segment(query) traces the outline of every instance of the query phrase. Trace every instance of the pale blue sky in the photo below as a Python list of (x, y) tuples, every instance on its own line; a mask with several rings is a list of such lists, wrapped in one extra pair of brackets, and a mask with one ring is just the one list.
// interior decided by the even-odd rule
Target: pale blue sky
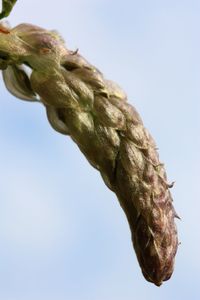
[(199, 256), (200, 234), (199, 200), (200, 190), (199, 159), (200, 147), (199, 133), (200, 129), (200, 53), (200, 1), (163, 1), (130, 1), (88, 0), (60, 1), (19, 0), (9, 20), (13, 26), (23, 22), (33, 23), (51, 29), (57, 29), (64, 38), (71, 49), (79, 48), (81, 53), (92, 63), (96, 65), (107, 77), (118, 82), (127, 92), (130, 102), (138, 109), (145, 123), (157, 142), (161, 159), (166, 165), (169, 181), (177, 181), (173, 190), (174, 204), (183, 221), (177, 221), (181, 245), (177, 254), (174, 276), (159, 288), (145, 281), (141, 273), (132, 248), (128, 224), (115, 196), (106, 188), (97, 172), (91, 167), (71, 140), (53, 131), (48, 123), (42, 106), (17, 100), (6, 91), (0, 79), (0, 137), (1, 141), (0, 160), (0, 300), (134, 300), (200, 299), (200, 261)]

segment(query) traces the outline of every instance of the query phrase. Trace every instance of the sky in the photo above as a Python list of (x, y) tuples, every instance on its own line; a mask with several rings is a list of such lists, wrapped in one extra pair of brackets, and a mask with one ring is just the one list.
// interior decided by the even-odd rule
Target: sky
[(80, 53), (103, 72), (106, 77), (119, 83), (127, 93), (129, 102), (137, 108), (146, 126), (154, 137), (159, 148), (160, 160), (165, 163), (169, 181), (176, 181), (172, 192), (175, 208), (181, 218), (177, 223), (180, 242), (173, 277), (159, 288), (146, 281), (142, 275), (132, 247), (130, 233), (125, 216), (119, 205), (115, 195), (107, 189), (97, 171), (93, 169), (70, 138), (60, 135), (51, 128), (47, 121), (44, 109), (41, 105), (25, 102), (15, 98), (7, 92), (1, 78), (0, 83), (0, 256), (0, 300), (122, 300), (200, 299), (200, 261), (199, 256), (200, 234), (200, 184), (199, 165), (200, 141), (199, 137), (200, 125), (200, 41), (199, 37), (200, 19), (200, 2), (191, 0), (164, 1), (106, 0), (43, 1), (35, 0), (19, 0), (8, 20), (12, 26), (25, 22), (32, 23), (48, 29), (57, 29), (64, 38), (69, 49), (79, 48)]

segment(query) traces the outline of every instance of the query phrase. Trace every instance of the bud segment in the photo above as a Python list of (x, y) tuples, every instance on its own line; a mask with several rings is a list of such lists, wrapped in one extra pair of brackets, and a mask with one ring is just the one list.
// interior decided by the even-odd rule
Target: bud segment
[[(56, 34), (29, 24), (22, 24), (13, 29), (12, 33), (24, 42), (18, 45), (18, 39), (12, 38), (9, 43), (2, 40), (2, 34), (6, 37), (5, 33), (0, 33), (0, 51), (8, 56), (13, 54), (14, 49), (18, 49), (19, 54), (14, 56), (16, 60), (20, 57), (23, 63), (29, 64), (33, 71), (29, 79), (17, 66), (11, 68), (16, 71), (8, 76), (7, 70), (3, 71), (5, 83), (8, 89), (21, 99), (25, 92), (28, 98), (37, 95), (46, 108), (48, 119), (53, 128), (57, 131), (71, 136), (92, 166), (99, 170), (105, 183), (117, 196), (121, 206), (127, 217), (132, 235), (133, 245), (144, 277), (158, 286), (164, 281), (169, 279), (173, 271), (174, 260), (178, 245), (177, 231), (174, 219), (176, 215), (173, 205), (164, 165), (160, 163), (154, 140), (145, 127), (136, 109), (128, 103), (126, 95), (119, 86), (105, 79), (101, 72), (87, 62), (77, 51), (73, 52), (65, 48), (62, 39)], [(3, 69), (7, 60), (0, 55), (0, 65)], [(24, 58), (21, 54), (26, 47), (26, 52)], [(15, 64), (13, 57), (10, 64)], [(6, 53), (5, 43), (8, 49)]]

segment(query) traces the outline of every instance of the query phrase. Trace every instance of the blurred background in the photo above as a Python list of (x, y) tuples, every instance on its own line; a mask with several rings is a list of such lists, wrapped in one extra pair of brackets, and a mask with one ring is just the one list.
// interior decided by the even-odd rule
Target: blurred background
[(79, 48), (80, 53), (101, 70), (107, 77), (119, 83), (127, 93), (129, 100), (138, 110), (157, 143), (161, 160), (165, 163), (169, 181), (177, 181), (172, 191), (175, 207), (182, 220), (177, 222), (180, 242), (173, 277), (159, 288), (148, 282), (143, 278), (132, 247), (129, 226), (114, 194), (106, 188), (99, 174), (89, 164), (69, 137), (61, 136), (51, 128), (47, 121), (44, 109), (41, 105), (21, 101), (8, 94), (0, 78), (0, 245), (0, 299), (5, 300), (121, 300), (200, 299), (200, 261), (199, 257), (200, 233), (200, 178), (199, 174), (200, 160), (200, 141), (199, 137), (200, 125), (200, 41), (199, 37), (200, 19), (200, 2), (192, 0), (145, 1), (125, 0), (121, 1), (97, 0), (50, 1), (30, 0), (19, 0), (8, 20), (12, 26), (25, 22), (32, 23), (48, 29), (57, 29), (66, 41), (67, 46), (71, 49)]

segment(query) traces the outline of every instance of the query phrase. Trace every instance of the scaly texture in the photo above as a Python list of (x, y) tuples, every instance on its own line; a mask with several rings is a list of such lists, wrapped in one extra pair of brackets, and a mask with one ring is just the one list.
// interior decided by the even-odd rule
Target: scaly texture
[[(5, 84), (9, 91), (16, 96), (25, 100), (36, 101), (43, 103), (46, 109), (48, 119), (53, 128), (63, 134), (70, 135), (92, 166), (99, 170), (106, 185), (116, 194), (129, 222), (133, 243), (144, 277), (149, 281), (159, 286), (164, 281), (170, 278), (173, 271), (174, 261), (178, 243), (176, 227), (174, 221), (176, 214), (172, 204), (172, 198), (170, 193), (164, 166), (160, 163), (154, 140), (144, 126), (140, 117), (135, 108), (128, 104), (126, 95), (120, 87), (114, 83), (105, 79), (100, 71), (90, 64), (76, 51), (72, 52), (66, 48), (62, 39), (56, 32), (47, 31), (39, 27), (28, 24), (21, 24), (10, 31), (0, 30), (0, 65), (3, 70), (3, 76)], [(25, 65), (31, 69), (31, 75), (27, 76)]]

